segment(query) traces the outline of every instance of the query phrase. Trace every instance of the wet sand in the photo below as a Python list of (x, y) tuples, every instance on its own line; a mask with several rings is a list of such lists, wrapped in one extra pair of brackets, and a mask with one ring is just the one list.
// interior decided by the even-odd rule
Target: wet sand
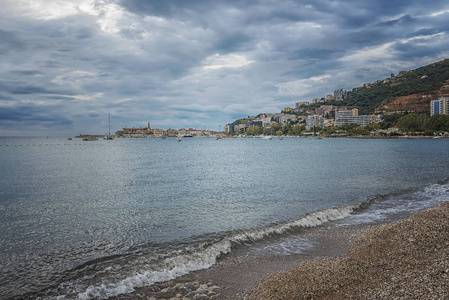
[(203, 284), (208, 283), (212, 286), (217, 286), (221, 288), (214, 294), (209, 295), (209, 299), (247, 299), (250, 294), (255, 290), (260, 282), (272, 275), (282, 271), (288, 270), (301, 263), (322, 258), (337, 257), (343, 257), (349, 250), (352, 244), (354, 238), (372, 226), (370, 225), (336, 227), (331, 224), (326, 224), (316, 228), (305, 229), (301, 235), (311, 241), (314, 247), (300, 254), (288, 255), (267, 255), (246, 257), (237, 253), (233, 253), (219, 259), (217, 263), (208, 269), (193, 272), (174, 280), (149, 287), (136, 289), (135, 293), (119, 296), (120, 299), (166, 299), (175, 298), (179, 291), (174, 290), (169, 293), (165, 292), (172, 287), (184, 283), (192, 283)]
[[(390, 299), (394, 298), (449, 299), (449, 202), (445, 202), (438, 207), (420, 212), (405, 220), (380, 224), (335, 227), (331, 224), (305, 230), (303, 234), (313, 243), (314, 247), (300, 254), (290, 255), (264, 255), (256, 257), (247, 257), (233, 254), (223, 257), (211, 268), (191, 273), (175, 280), (150, 287), (137, 289), (134, 293), (120, 296), (120, 299), (246, 299), (254, 300), (283, 299)], [(180, 294), (179, 288), (191, 283), (196, 283), (197, 292)], [(214, 289), (205, 291), (198, 286), (206, 284)]]

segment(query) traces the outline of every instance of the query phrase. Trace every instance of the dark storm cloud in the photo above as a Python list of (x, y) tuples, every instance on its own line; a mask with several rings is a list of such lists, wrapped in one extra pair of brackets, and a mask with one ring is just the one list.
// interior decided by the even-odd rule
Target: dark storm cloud
[(246, 34), (240, 33), (235, 33), (228, 36), (226, 36), (222, 37), (215, 47), (216, 47), (217, 51), (227, 53), (234, 51), (240, 51), (245, 49), (244, 45), (252, 40), (252, 37)]
[(5, 96), (1, 94), (0, 95), (0, 100), (14, 100), (14, 98), (10, 96)]
[(337, 57), (338, 55), (342, 53), (342, 51), (338, 51), (330, 49), (308, 48), (305, 48), (292, 52), (287, 56), (289, 60), (306, 59), (329, 59)]
[(42, 87), (32, 86), (16, 86), (8, 91), (12, 94), (20, 95), (39, 94), (51, 94), (56, 93)]
[(46, 99), (55, 100), (59, 100), (72, 101), (77, 99), (73, 97), (61, 96), (47, 96)]
[[(17, 123), (25, 122), (27, 124), (40, 124), (44, 122), (55, 125), (68, 125), (72, 124), (72, 121), (66, 118), (56, 115), (54, 108), (50, 107), (45, 108), (33, 106), (25, 106), (21, 105), (13, 108), (4, 108), (0, 109), (0, 124), (12, 124), (17, 127)], [(11, 123), (6, 121), (12, 121), (15, 123)]]
[(42, 75), (42, 72), (41, 72), (37, 70), (12, 70), (11, 73), (23, 76), (31, 76)]
[(0, 55), (4, 55), (10, 52), (11, 51), (15, 51), (24, 49), (26, 46), (25, 42), (24, 42), (19, 38), (19, 34), (15, 32), (7, 31), (0, 29)]
[(11, 1), (4, 4), (0, 13), (0, 113), (5, 119), (15, 123), (18, 132), (33, 122), (51, 126), (51, 118), (57, 124), (64, 124), (78, 134), (81, 128), (90, 128), (104, 122), (109, 111), (115, 116), (117, 126), (144, 126), (149, 119), (157, 127), (191, 127), (197, 124), (209, 124), (215, 128), (239, 117), (265, 112), (277, 112), (285, 106), (323, 96), (339, 88), (352, 88), (402, 70), (414, 68), (448, 57), (449, 5), (446, 1), (435, 0), (431, 2), (392, 0), (369, 1), (365, 0), (310, 0), (298, 1), (254, 0), (244, 1), (176, 0), (168, 1), (146, 0), (115, 0), (95, 1), (81, 0), (63, 3), (53, 0), (35, 0), (39, 9)]
[(23, 80), (24, 75), (19, 72), (20, 81), (10, 81), (0, 82), (0, 90), (4, 92), (8, 93), (12, 95), (24, 95), (47, 94), (58, 94), (73, 95), (72, 91), (65, 90), (61, 87), (56, 87), (53, 89), (42, 86), (31, 84)]
[(134, 13), (139, 14), (145, 14), (168, 17), (177, 17), (180, 15), (185, 15), (189, 12), (201, 13), (215, 9), (218, 7), (247, 7), (258, 2), (253, 0), (243, 1), (227, 1), (223, 2), (219, 1), (199, 0), (193, 0), (187, 1), (183, 0), (161, 1), (121, 0), (119, 2), (121, 6)]

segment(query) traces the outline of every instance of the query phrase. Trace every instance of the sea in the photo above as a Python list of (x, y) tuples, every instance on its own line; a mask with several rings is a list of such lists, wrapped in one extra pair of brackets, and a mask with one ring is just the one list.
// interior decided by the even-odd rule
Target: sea
[[(173, 138), (136, 138), (90, 141), (64, 137), (0, 137), (0, 299), (103, 299), (132, 292), (136, 288), (174, 279), (194, 271), (208, 268), (227, 255), (289, 255), (313, 247), (301, 233), (301, 229), (323, 226), (357, 226), (380, 222), (398, 214), (411, 213), (436, 205), (441, 201), (449, 200), (449, 139), (329, 139), (290, 138), (266, 140), (259, 138), (214, 139), (210, 138), (183, 138), (180, 142)], [(262, 251), (248, 251), (259, 243), (263, 244)]]

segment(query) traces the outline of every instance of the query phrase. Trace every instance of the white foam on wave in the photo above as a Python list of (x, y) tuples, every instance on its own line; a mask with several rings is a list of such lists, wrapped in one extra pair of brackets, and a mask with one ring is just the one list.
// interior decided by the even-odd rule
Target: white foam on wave
[(164, 267), (159, 270), (151, 270), (136, 274), (117, 283), (104, 284), (97, 286), (89, 286), (85, 292), (78, 294), (77, 298), (85, 300), (90, 299), (105, 299), (122, 294), (130, 293), (139, 287), (149, 286), (159, 282), (163, 282), (171, 280), (194, 271), (208, 268), (215, 264), (218, 257), (231, 251), (231, 243), (228, 241), (222, 241), (212, 245), (205, 250), (194, 253), (175, 256), (164, 260)]
[(263, 244), (259, 246), (253, 248), (248, 251), (247, 255), (251, 255), (251, 253), (258, 255), (258, 256), (263, 255), (287, 255), (300, 254), (316, 246), (308, 239), (303, 237), (293, 236), (285, 237), (274, 243)]
[(436, 203), (449, 200), (449, 183), (444, 182), (442, 183), (429, 185), (420, 190), (401, 194), (391, 195), (385, 195), (386, 200), (384, 201), (378, 202), (369, 210), (365, 212), (353, 215), (345, 221), (336, 226), (348, 226), (360, 224), (369, 224), (388, 219), (392, 216), (402, 214), (409, 214), (434, 206)]
[(177, 255), (165, 259), (162, 267), (157, 270), (149, 270), (129, 277), (118, 282), (98, 285), (96, 286), (89, 286), (85, 291), (78, 294), (77, 299), (105, 299), (122, 294), (130, 293), (139, 287), (149, 286), (159, 282), (163, 282), (174, 279), (194, 271), (208, 268), (215, 264), (217, 260), (220, 256), (231, 252), (232, 245), (236, 243), (240, 244), (246, 242), (257, 241), (275, 234), (282, 234), (292, 229), (300, 227), (305, 228), (318, 226), (328, 222), (342, 219), (350, 215), (359, 205), (340, 207), (333, 208), (309, 214), (297, 220), (284, 224), (274, 225), (269, 227), (249, 230), (231, 234), (216, 243), (206, 246), (202, 250), (196, 251), (190, 250), (188, 254)]

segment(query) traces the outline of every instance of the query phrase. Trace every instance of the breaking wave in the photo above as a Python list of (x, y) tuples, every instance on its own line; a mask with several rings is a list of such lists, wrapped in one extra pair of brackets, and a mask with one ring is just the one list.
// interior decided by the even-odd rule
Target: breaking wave
[[(154, 256), (145, 258), (140, 257), (138, 263), (134, 262), (134, 265), (145, 265), (146, 271), (134, 271), (132, 275), (118, 281), (108, 280), (110, 282), (88, 286), (85, 282), (81, 284), (65, 283), (57, 288), (57, 296), (49, 297), (41, 297), (41, 299), (105, 299), (122, 294), (130, 293), (140, 287), (150, 286), (156, 283), (171, 280), (195, 271), (209, 268), (216, 263), (218, 258), (231, 252), (233, 247), (241, 244), (255, 242), (270, 237), (283, 234), (303, 228), (317, 227), (329, 222), (346, 219), (352, 215), (370, 213), (364, 210), (368, 208), (378, 199), (391, 199), (386, 202), (394, 200), (399, 194), (381, 194), (372, 197), (365, 201), (352, 205), (327, 209), (308, 214), (290, 222), (271, 225), (267, 227), (231, 232), (224, 236), (213, 240), (189, 245), (181, 249), (154, 259)], [(432, 198), (432, 203), (443, 201), (447, 197), (449, 179), (430, 186), (418, 191), (408, 193), (414, 197), (420, 197), (423, 201), (418, 205), (422, 208), (430, 205), (429, 198)], [(102, 270), (103, 275), (106, 270)]]
[[(122, 294), (130, 293), (139, 287), (150, 286), (156, 283), (171, 280), (194, 271), (206, 269), (214, 265), (219, 257), (231, 252), (233, 246), (250, 242), (255, 242), (271, 236), (283, 234), (296, 229), (315, 227), (329, 222), (343, 219), (349, 216), (356, 210), (370, 205), (370, 203), (382, 196), (376, 196), (364, 202), (354, 205), (342, 207), (336, 207), (308, 214), (296, 220), (286, 223), (273, 225), (263, 228), (244, 230), (237, 232), (232, 232), (222, 238), (185, 247), (182, 251), (177, 251), (157, 261), (150, 264), (148, 270), (144, 271), (138, 272), (119, 281), (87, 286), (84, 283), (84, 288), (78, 284), (65, 284), (57, 288), (59, 296), (47, 297), (42, 298), (59, 299), (105, 299)], [(66, 295), (61, 297), (61, 292)]]

